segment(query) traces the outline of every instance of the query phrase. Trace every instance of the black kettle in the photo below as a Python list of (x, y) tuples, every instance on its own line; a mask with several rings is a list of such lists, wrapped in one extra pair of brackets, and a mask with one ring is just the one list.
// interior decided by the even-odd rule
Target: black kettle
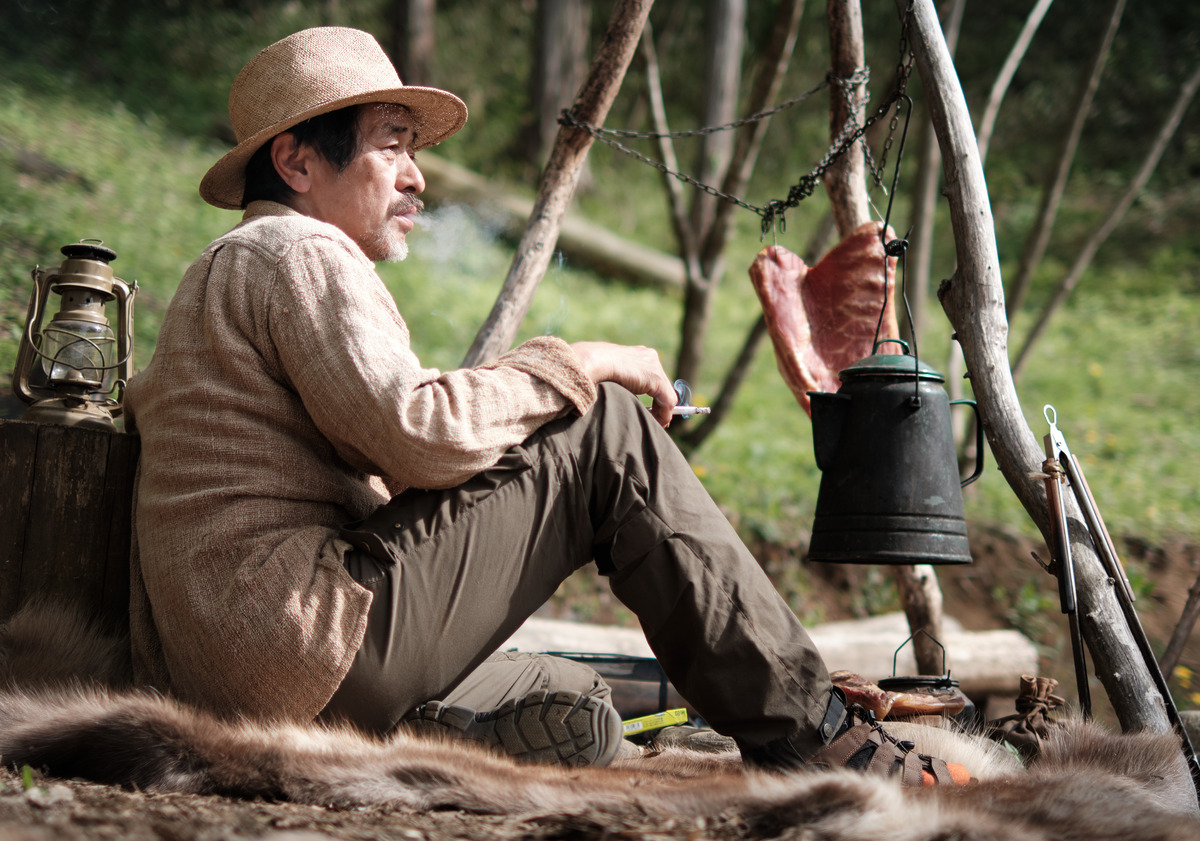
[[(972, 475), (960, 480), (949, 406), (962, 403), (977, 409), (973, 400), (950, 400), (943, 387), (945, 377), (917, 359), (899, 339), (876, 341), (872, 355), (839, 372), (842, 385), (836, 393), (809, 392), (816, 462), (822, 473), (808, 555), (810, 561), (882, 564), (956, 564), (971, 563), (961, 489), (980, 476), (983, 465), (983, 434), (977, 417), (976, 465)], [(879, 346), (888, 341), (903, 345), (904, 354), (879, 354)]]

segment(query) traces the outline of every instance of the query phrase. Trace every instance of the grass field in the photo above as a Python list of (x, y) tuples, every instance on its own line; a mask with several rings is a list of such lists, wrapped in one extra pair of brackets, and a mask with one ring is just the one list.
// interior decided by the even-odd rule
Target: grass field
[[(1133, 257), (1107, 248), (1066, 309), (1053, 323), (1018, 387), (1028, 421), (1038, 437), (1046, 430), (1041, 407), (1051, 402), (1073, 450), (1081, 457), (1111, 531), (1156, 540), (1179, 535), (1200, 537), (1200, 391), (1195, 385), (1200, 368), (1200, 255), (1160, 238), (1154, 246), (1141, 242)], [(237, 215), (206, 206), (195, 193), (200, 176), (222, 149), (180, 138), (156, 121), (136, 117), (119, 106), (77, 101), (52, 80), (26, 76), (20, 84), (0, 80), (0, 369), (11, 370), (34, 264), (57, 264), (61, 244), (98, 236), (117, 252), (116, 274), (141, 286), (136, 305), (137, 358), (148, 360), (163, 310), (184, 268), (209, 240), (234, 223)], [(805, 537), (819, 479), (812, 459), (810, 424), (776, 374), (769, 344), (763, 343), (733, 415), (693, 458), (695, 469), (741, 529), (757, 537), (787, 542)], [(456, 366), (494, 300), (514, 247), (469, 208), (436, 208), (424, 230), (413, 235), (410, 261), (381, 270), (412, 330), (414, 346), (427, 365)], [(524, 327), (524, 335), (548, 333), (655, 345), (670, 364), (678, 340), (679, 296), (610, 283), (560, 262), (550, 268)], [(599, 222), (659, 247), (671, 241), (654, 174), (599, 149), (581, 205)], [(712, 399), (719, 377), (757, 314), (757, 303), (744, 273), (760, 246), (756, 218), (747, 213), (727, 253), (729, 268), (719, 297), (706, 377), (693, 384), (698, 402)], [(968, 518), (1033, 530), (994, 465), (967, 493)], [(949, 330), (934, 302), (934, 324), (921, 346), (922, 359), (945, 371)], [(999, 207), (1002, 258), (1019, 247), (1018, 222), (1027, 207)], [(818, 208), (795, 212), (782, 243), (800, 252)], [(1034, 304), (1058, 268), (1051, 262), (1037, 280)], [(950, 273), (953, 257), (942, 254), (938, 277)], [(1023, 315), (1013, 327), (1017, 338), (1033, 319)]]

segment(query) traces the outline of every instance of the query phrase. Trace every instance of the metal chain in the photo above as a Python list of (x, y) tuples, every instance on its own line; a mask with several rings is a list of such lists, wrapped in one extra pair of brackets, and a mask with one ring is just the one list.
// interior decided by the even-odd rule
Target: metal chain
[(800, 103), (834, 84), (847, 87), (854, 85), (867, 83), (869, 79), (869, 70), (861, 69), (846, 79), (837, 79), (829, 75), (820, 83), (811, 89), (776, 106), (729, 123), (695, 129), (666, 132), (639, 131), (624, 129), (611, 129), (578, 121), (568, 109), (563, 111), (559, 122), (568, 125), (586, 130), (599, 140), (601, 136), (645, 139), (684, 138), (709, 135), (724, 131), (733, 130), (768, 118)]
[[(717, 132), (732, 130), (766, 119), (809, 98), (827, 87), (838, 85), (848, 97), (850, 89), (869, 80), (869, 70), (863, 68), (844, 80), (828, 76), (817, 86), (772, 108), (726, 124), (665, 133), (603, 128), (579, 119), (568, 109), (562, 110), (558, 123), (577, 129), (633, 158), (710, 195), (755, 213), (762, 218), (761, 229), (763, 238), (777, 225), (784, 231), (786, 210), (793, 208), (814, 192), (828, 168), (859, 141), (873, 125), (884, 117), (905, 94), (913, 63), (913, 54), (909, 48), (907, 35), (912, 6), (911, 0), (905, 12), (900, 38), (896, 88), (862, 125), (856, 126), (849, 120), (820, 161), (789, 190), (786, 199), (774, 199), (761, 206), (752, 204), (735, 195), (724, 192), (685, 173), (671, 169), (663, 162), (651, 158), (620, 142), (617, 138), (644, 139), (682, 138), (710, 135)], [(869, 149), (864, 145), (867, 162), (876, 186), (881, 185), (884, 169), (900, 116), (898, 108), (889, 125), (889, 131), (878, 164), (873, 164)]]
[[(908, 43), (908, 29), (913, 4), (910, 0), (904, 15), (898, 46), (897, 85), (893, 99), (893, 103), (907, 97), (906, 91), (913, 67), (914, 55)], [(888, 134), (883, 146), (877, 166), (871, 168), (873, 178), (876, 188), (881, 186), (889, 152), (891, 148), (900, 117), (900, 108), (897, 107), (889, 124)]]

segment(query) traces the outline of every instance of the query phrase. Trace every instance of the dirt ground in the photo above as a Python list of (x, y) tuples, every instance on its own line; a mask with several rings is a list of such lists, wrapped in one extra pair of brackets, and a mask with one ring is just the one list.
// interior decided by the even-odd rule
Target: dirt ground
[(235, 839), (264, 839), (268, 841), (318, 841), (332, 837), (349, 841), (486, 839), (536, 841), (540, 839), (651, 839), (690, 841), (699, 837), (720, 841), (744, 838), (744, 831), (737, 824), (707, 821), (702, 828), (685, 816), (671, 822), (601, 822), (571, 815), (549, 815), (520, 818), (476, 815), (453, 812), (414, 813), (377, 807), (342, 810), (282, 803), (247, 802), (221, 797), (129, 792), (118, 788), (73, 781), (38, 780), (34, 788), (26, 790), (20, 776), (4, 769), (0, 773), (0, 838), (4, 841), (223, 841)]
[[(262, 838), (274, 841), (315, 841), (322, 838), (450, 841), (454, 839), (684, 839), (748, 839), (744, 826), (716, 823), (699, 826), (685, 815), (669, 823), (603, 824), (576, 816), (553, 815), (519, 819), (448, 812), (412, 813), (381, 808), (339, 810), (282, 803), (246, 802), (221, 797), (142, 793), (80, 782), (48, 779), (33, 771), (28, 778), (16, 769), (0, 769), (0, 841), (23, 841), (103, 839), (185, 841)], [(973, 630), (1018, 626), (1040, 644), (1043, 674), (1058, 678), (1067, 697), (1073, 696), (1074, 679), (1065, 621), (1058, 613), (1053, 579), (1039, 569), (1030, 552), (1046, 557), (1044, 546), (994, 529), (973, 534), (974, 565), (939, 569), (946, 613)], [(1124, 540), (1123, 558), (1142, 586), (1137, 608), (1149, 637), (1160, 651), (1177, 623), (1189, 590), (1200, 572), (1200, 547), (1182, 540), (1162, 547)], [(867, 568), (843, 567), (805, 570), (811, 580), (804, 598), (821, 600), (820, 610), (826, 620), (852, 617), (861, 608), (855, 596), (861, 588), (875, 585)], [(766, 568), (785, 585), (783, 570), (796, 564), (788, 547), (755, 547)], [(1171, 681), (1179, 709), (1200, 707), (1200, 696), (1177, 678)], [(1183, 665), (1200, 675), (1200, 640), (1193, 640), (1184, 652)], [(1093, 700), (1104, 704), (1102, 687), (1093, 679)]]

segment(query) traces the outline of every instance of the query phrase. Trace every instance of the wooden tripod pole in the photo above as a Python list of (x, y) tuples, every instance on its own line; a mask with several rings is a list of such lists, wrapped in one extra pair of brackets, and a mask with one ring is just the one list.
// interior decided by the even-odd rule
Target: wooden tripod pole
[[(463, 362), (463, 367), (474, 367), (496, 358), (511, 346), (553, 255), (564, 215), (578, 183), (581, 168), (593, 139), (583, 129), (561, 126), (542, 176), (536, 201), (501, 291), (488, 318), (478, 333)], [(578, 120), (596, 125), (602, 124), (615, 97), (637, 46), (653, 0), (618, 0), (604, 37), (585, 82), (572, 110)]]
[[(963, 349), (983, 426), (997, 464), (1029, 515), (1049, 542), (1051, 533), (1044, 486), (1029, 477), (1040, 473), (1043, 457), (1035, 435), (1025, 421), (1008, 362), (1008, 328), (993, 217), (970, 115), (932, 0), (896, 0), (901, 16), (911, 6), (909, 37), (941, 152), (957, 258), (954, 276), (943, 282), (938, 295)], [(1110, 580), (1083, 525), (1081, 512), (1074, 500), (1066, 497), (1072, 555), (1076, 563), (1076, 579), (1084, 639), (1093, 657), (1094, 667), (1124, 730), (1171, 731), (1171, 725), (1164, 705), (1123, 616)]]

